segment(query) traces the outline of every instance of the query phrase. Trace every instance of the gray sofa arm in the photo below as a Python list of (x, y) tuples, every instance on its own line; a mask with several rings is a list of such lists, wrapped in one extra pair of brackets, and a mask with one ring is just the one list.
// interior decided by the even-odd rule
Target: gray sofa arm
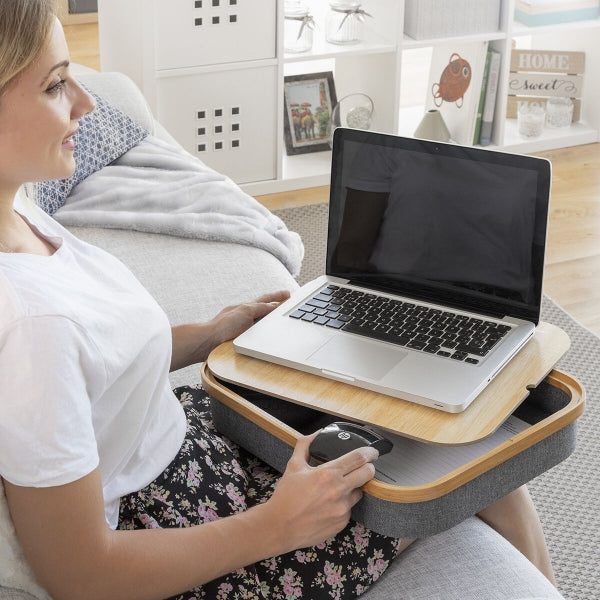
[(533, 565), (505, 539), (476, 517), (472, 517), (449, 530), (423, 540), (418, 540), (402, 553), (370, 590), (361, 597), (367, 600), (560, 600), (564, 598)]
[[(417, 541), (402, 554), (375, 584), (361, 598), (367, 600), (565, 600), (534, 566), (505, 540), (474, 516), (450, 530), (424, 540)], [(33, 596), (21, 591), (0, 587), (0, 600), (35, 600)]]

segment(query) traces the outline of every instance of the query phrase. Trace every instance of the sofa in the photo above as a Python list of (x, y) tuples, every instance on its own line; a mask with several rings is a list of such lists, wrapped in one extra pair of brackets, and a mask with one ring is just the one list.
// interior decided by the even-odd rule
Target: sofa
[[(261, 247), (228, 241), (217, 241), (122, 228), (70, 226), (76, 235), (111, 252), (127, 264), (163, 307), (173, 324), (206, 320), (226, 305), (252, 299), (267, 291), (284, 288), (293, 289), (298, 286), (290, 270), (277, 256)], [(367, 600), (399, 599), (410, 600), (480, 600), (559, 599), (563, 597), (528, 560), (499, 535), (476, 517), (471, 517), (453, 528), (426, 539), (416, 541), (400, 556), (374, 586), (362, 596)], [(77, 74), (90, 88), (129, 115), (156, 137), (171, 145), (177, 144), (152, 116), (141, 93), (129, 79), (122, 74), (87, 72)], [(0, 543), (8, 551), (0, 553), (0, 562), (8, 560), (8, 564), (0, 565), (0, 600), (29, 600), (48, 597), (34, 581), (15, 544), (4, 504), (4, 524), (0, 523)], [(200, 379), (200, 367), (189, 367), (172, 374), (172, 384), (197, 383)], [(102, 183), (103, 170), (94, 176)], [(140, 211), (144, 206), (144, 197), (139, 199)]]

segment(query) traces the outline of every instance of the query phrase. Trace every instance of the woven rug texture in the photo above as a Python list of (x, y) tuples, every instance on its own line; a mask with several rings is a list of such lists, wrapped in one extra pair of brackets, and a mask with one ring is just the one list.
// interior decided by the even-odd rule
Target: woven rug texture
[[(550, 550), (560, 592), (569, 600), (600, 600), (600, 408), (599, 404), (600, 386), (600, 339), (580, 324), (546, 295), (542, 307), (542, 320), (557, 325), (569, 335), (571, 342), (570, 350), (557, 365), (558, 369), (575, 377), (586, 389), (586, 405), (584, 413), (578, 420), (577, 448), (569, 458), (529, 483), (529, 488), (539, 512)], [(325, 261), (328, 205), (324, 203), (274, 211), (286, 224), (289, 229), (300, 234), (305, 246), (305, 257), (297, 282), (302, 284), (325, 272)]]

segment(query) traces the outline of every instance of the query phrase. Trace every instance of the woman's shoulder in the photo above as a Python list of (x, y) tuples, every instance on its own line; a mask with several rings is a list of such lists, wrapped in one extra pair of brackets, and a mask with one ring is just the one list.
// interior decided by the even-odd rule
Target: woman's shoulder
[(60, 236), (69, 235), (69, 232), (57, 221), (36, 204), (27, 194), (24, 188), (21, 188), (15, 197), (13, 207), (17, 212), (29, 222), (44, 232), (56, 236)]

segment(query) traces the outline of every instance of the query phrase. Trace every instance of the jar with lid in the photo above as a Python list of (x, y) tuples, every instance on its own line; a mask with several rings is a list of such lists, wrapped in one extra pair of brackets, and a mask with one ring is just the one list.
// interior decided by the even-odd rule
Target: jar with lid
[(360, 42), (363, 38), (363, 33), (365, 17), (371, 16), (362, 9), (360, 0), (330, 0), (326, 21), (326, 38), (328, 42), (338, 44), (348, 44)]
[(300, 0), (286, 0), (284, 4), (284, 51), (292, 53), (300, 53), (308, 51), (312, 48), (314, 23), (313, 17), (310, 15), (308, 6)]

